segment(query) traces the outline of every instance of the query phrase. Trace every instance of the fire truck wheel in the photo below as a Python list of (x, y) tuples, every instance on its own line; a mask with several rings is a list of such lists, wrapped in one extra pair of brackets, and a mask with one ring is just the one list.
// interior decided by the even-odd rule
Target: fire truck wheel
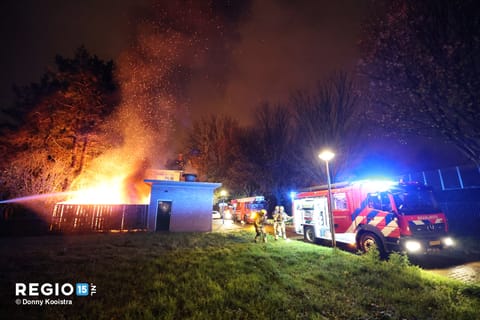
[(383, 252), (381, 242), (377, 236), (372, 233), (368, 232), (361, 234), (360, 241), (360, 247), (363, 252), (367, 252), (372, 249), (377, 248), (382, 255)]
[(315, 241), (315, 235), (313, 227), (304, 227), (304, 240), (307, 242), (314, 243)]

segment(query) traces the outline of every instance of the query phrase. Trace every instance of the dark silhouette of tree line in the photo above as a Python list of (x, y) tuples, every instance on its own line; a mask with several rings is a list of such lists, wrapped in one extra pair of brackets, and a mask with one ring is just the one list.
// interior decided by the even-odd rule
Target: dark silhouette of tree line
[(292, 95), (288, 103), (275, 105), (266, 102), (259, 105), (255, 110), (254, 126), (242, 127), (234, 120), (226, 116), (215, 115), (196, 121), (190, 131), (185, 144), (186, 148), (185, 153), (189, 155), (191, 160), (200, 174), (200, 178), (207, 181), (221, 181), (232, 197), (238, 197), (254, 195), (265, 195), (280, 203), (288, 202), (289, 191), (327, 181), (323, 162), (317, 157), (322, 148), (330, 148), (338, 154), (331, 174), (339, 178), (348, 174), (351, 164), (360, 161), (362, 156), (361, 144), (362, 136), (365, 132), (354, 84), (346, 73), (338, 73), (329, 80), (319, 84), (314, 92), (298, 92)]

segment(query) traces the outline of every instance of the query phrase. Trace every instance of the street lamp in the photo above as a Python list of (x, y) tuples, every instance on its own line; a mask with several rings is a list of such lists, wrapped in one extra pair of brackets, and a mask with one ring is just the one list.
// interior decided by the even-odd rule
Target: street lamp
[(319, 158), (324, 161), (325, 161), (326, 167), (327, 178), (328, 186), (328, 196), (329, 200), (328, 202), (328, 206), (330, 225), (330, 229), (332, 240), (332, 247), (334, 248), (336, 247), (335, 234), (334, 222), (333, 215), (333, 207), (332, 203), (333, 203), (331, 188), (331, 182), (329, 168), (329, 161), (333, 159), (335, 155), (334, 153), (329, 150), (324, 150), (319, 154)]
[(227, 191), (223, 189), (223, 190), (220, 191), (221, 200), (221, 212), (222, 220), (222, 224), (224, 224), (224, 217), (225, 203), (225, 199), (227, 195)]

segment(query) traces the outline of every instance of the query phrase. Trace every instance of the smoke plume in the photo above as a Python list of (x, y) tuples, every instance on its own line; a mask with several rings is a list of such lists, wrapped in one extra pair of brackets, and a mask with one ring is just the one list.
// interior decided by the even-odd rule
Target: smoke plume
[(191, 95), (196, 82), (203, 77), (204, 81), (217, 83), (220, 89), (229, 57), (228, 44), (233, 38), (233, 11), (224, 1), (201, 2), (197, 1), (155, 1), (147, 9), (138, 11), (132, 20), (135, 26), (132, 36), (132, 44), (120, 57), (118, 63), (118, 78), (122, 99), (117, 113), (111, 121), (112, 132), (120, 133), (114, 138), (117, 146), (93, 161), (93, 166), (89, 172), (81, 176), (79, 185), (87, 185), (96, 180), (100, 182), (116, 176), (115, 181), (123, 185), (124, 201), (132, 202), (139, 201), (143, 196), (135, 197), (135, 193), (142, 192), (141, 182), (145, 177), (145, 172), (149, 167), (164, 168), (167, 160), (175, 156), (175, 148), (184, 127), (189, 126), (191, 111)]

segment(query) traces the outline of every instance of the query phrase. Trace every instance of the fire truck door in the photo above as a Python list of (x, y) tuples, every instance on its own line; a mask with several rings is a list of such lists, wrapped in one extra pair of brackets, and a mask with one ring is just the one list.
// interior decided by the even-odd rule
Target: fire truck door
[(315, 199), (315, 205), (314, 209), (316, 221), (314, 222), (316, 226), (317, 237), (323, 238), (328, 237), (330, 228), (328, 212), (328, 203), (326, 197), (320, 197)]

